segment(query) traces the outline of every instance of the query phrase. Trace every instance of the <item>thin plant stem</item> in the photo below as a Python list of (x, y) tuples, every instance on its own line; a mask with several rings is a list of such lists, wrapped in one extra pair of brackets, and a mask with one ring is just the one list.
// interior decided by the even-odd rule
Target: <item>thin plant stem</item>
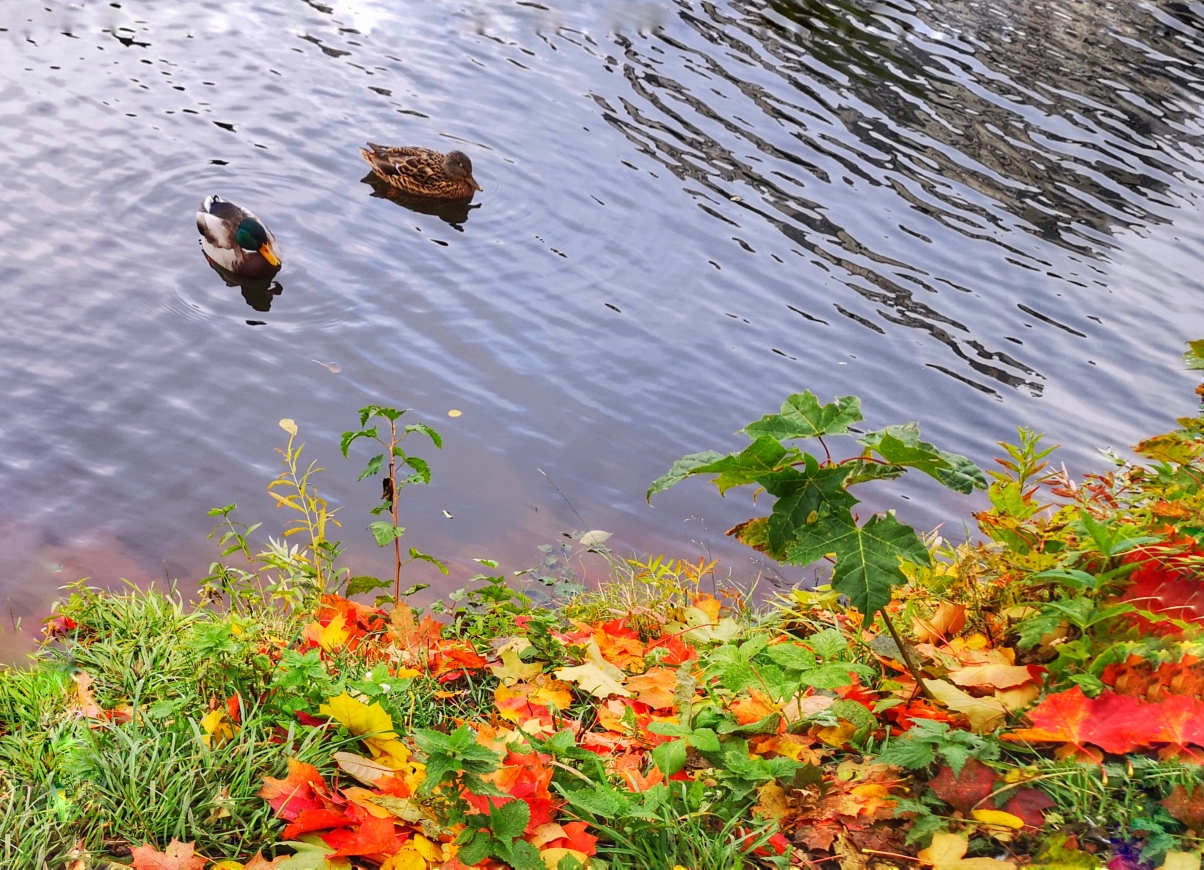
[(401, 567), (400, 540), (397, 536), (396, 528), (399, 520), (398, 509), (398, 489), (396, 483), (396, 461), (395, 450), (397, 442), (396, 421), (390, 419), (391, 437), (389, 452), (389, 474), (391, 489), (391, 514), (394, 528), (395, 570), (394, 607), (400, 601), (400, 573)]
[(924, 695), (930, 700), (937, 700), (927, 687), (895, 628), (886, 610), (882, 608), (880, 612), (885, 624), (901, 655), (909, 671)]

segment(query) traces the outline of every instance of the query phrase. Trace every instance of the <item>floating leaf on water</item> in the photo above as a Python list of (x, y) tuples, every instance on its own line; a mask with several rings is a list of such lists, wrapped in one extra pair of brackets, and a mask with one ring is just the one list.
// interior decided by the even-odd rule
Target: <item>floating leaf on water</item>
[(612, 536), (612, 533), (599, 530), (594, 530), (586, 533), (581, 537), (580, 542), (582, 546), (591, 547), (602, 544)]
[(285, 418), (280, 420), (278, 425), (289, 434), (296, 437), (298, 430), (294, 420), (290, 418)]
[(461, 410), (452, 409), (447, 412), (448, 416), (453, 418), (461, 416), (462, 414)]
[(327, 362), (316, 359), (312, 359), (310, 360), (326, 368), (332, 373), (337, 374), (341, 372), (341, 366), (335, 362)]
[(449, 519), (453, 519), (454, 518), (452, 514), (446, 510), (441, 511), (445, 518)]

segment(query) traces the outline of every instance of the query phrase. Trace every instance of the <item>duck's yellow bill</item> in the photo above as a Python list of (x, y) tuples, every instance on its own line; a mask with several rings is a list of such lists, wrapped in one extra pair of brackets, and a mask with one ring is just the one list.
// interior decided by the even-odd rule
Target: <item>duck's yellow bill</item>
[(272, 248), (269, 243), (265, 243), (259, 248), (259, 252), (270, 265), (274, 266), (280, 266), (280, 260)]

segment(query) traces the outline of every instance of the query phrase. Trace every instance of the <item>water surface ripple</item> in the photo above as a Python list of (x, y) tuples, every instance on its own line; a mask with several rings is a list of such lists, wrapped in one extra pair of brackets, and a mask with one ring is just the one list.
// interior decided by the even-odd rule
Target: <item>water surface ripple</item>
[[(1183, 340), (1203, 336), (1204, 6), (1198, 3), (750, 0), (658, 2), (278, 0), (114, 3), (7, 0), (0, 6), (0, 170), (0, 324), (0, 519), (8, 539), (2, 592), (14, 617), (35, 613), (90, 546), (103, 570), (196, 578), (208, 560), (206, 508), (237, 500), (250, 518), (280, 524), (261, 488), (275, 471), (278, 418), (295, 417), (365, 569), (380, 568), (363, 527), (376, 490), (336, 453), (336, 436), (368, 401), (408, 406), (448, 435), (431, 488), (403, 495), (411, 542), (452, 560), (458, 585), (474, 556), (500, 556), (513, 569), (535, 561), (534, 545), (583, 525), (614, 531), (619, 548), (692, 555), (699, 540), (745, 577), (759, 568), (720, 534), (747, 513), (746, 502), (685, 485), (645, 507), (642, 490), (682, 452), (739, 444), (731, 433), (796, 390), (862, 395), (871, 424), (919, 419), (930, 437), (985, 463), (1020, 422), (1049, 431), (1073, 471), (1086, 467), (1096, 446), (1121, 447), (1191, 409), (1190, 378), (1175, 369)], [(466, 150), (486, 191), (461, 214), (415, 212), (376, 195), (356, 150), (364, 140)], [(198, 248), (192, 213), (209, 192), (252, 207), (272, 228), (286, 255), (277, 295), (238, 292), (209, 270)], [(925, 527), (952, 517), (958, 501), (922, 485), (878, 497)]]

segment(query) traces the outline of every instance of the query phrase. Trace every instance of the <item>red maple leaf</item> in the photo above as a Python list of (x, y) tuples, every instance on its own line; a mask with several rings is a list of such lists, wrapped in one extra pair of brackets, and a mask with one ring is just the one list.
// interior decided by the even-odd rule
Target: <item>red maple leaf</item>
[(299, 813), (290, 825), (286, 827), (282, 834), (282, 840), (296, 840), (300, 835), (326, 829), (349, 827), (358, 821), (345, 813), (326, 809), (309, 809)]
[(356, 856), (388, 856), (398, 852), (406, 839), (397, 836), (392, 818), (377, 818), (370, 815), (357, 830), (338, 829), (322, 836), (322, 840), (335, 851), (326, 858)]
[(1199, 762), (1204, 762), (1204, 754), (1190, 749), (1189, 744), (1204, 748), (1204, 701), (1182, 695), (1166, 695), (1155, 707), (1160, 719), (1158, 727), (1158, 741), (1168, 744), (1159, 753), (1164, 758), (1185, 756), (1189, 759)]
[(589, 856), (596, 854), (596, 844), (599, 839), (586, 831), (587, 823), (582, 821), (563, 823), (561, 827), (566, 836), (546, 843), (544, 848), (565, 848), (574, 850)]
[(1171, 816), (1193, 830), (1198, 831), (1204, 830), (1204, 785), (1197, 783), (1190, 796), (1183, 785), (1176, 786), (1170, 795), (1161, 802)]
[(259, 793), (271, 806), (278, 817), (291, 821), (295, 820), (299, 814), (307, 810), (317, 810), (326, 808), (322, 798), (329, 795), (329, 791), (317, 768), (296, 759), (290, 759), (288, 763), (288, 775), (283, 781), (265, 776), (265, 784)]
[[(1199, 561), (1202, 554), (1191, 538), (1182, 538), (1164, 547), (1142, 548), (1124, 559), (1127, 564), (1139, 563), (1130, 576), (1131, 584), (1119, 600), (1131, 602), (1141, 610), (1183, 621), (1204, 624), (1204, 585), (1199, 578)], [(1183, 630), (1167, 621), (1151, 621), (1137, 614), (1130, 614), (1129, 619), (1141, 632), (1168, 635), (1179, 635)]]
[(1045, 823), (1044, 810), (1057, 805), (1044, 791), (1033, 788), (1024, 788), (1018, 790), (1007, 803), (1004, 807), (1004, 811), (1016, 816), (1022, 820), (1028, 828), (1041, 828)]
[(1063, 743), (1057, 754), (1061, 759), (1072, 754), (1081, 759), (1099, 762), (1103, 759), (1098, 750), (1088, 747), (1089, 725), (1092, 714), (1091, 700), (1077, 686), (1070, 690), (1048, 696), (1027, 715), (1033, 727), (1002, 735), (1004, 740)]
[(955, 775), (948, 765), (942, 766), (937, 777), (929, 782), (929, 788), (942, 800), (962, 813), (968, 813), (989, 796), (995, 788), (996, 773), (980, 761), (972, 759), (964, 765), (959, 774)]

